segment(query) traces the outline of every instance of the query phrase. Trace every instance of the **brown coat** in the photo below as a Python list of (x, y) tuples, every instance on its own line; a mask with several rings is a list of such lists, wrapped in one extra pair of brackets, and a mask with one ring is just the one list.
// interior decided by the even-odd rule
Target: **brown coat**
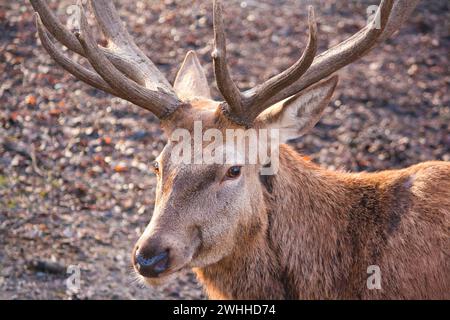
[[(444, 299), (450, 299), (450, 164), (445, 162), (426, 162), (401, 170), (354, 174), (328, 171), (304, 159), (288, 146), (281, 148), (281, 167), (278, 174), (264, 181), (266, 188), (264, 200), (260, 213), (268, 219), (267, 229), (250, 241), (242, 241), (236, 251), (222, 262), (195, 270), (211, 298), (242, 299)], [(368, 265), (378, 265), (381, 270), (381, 290), (368, 290), (366, 284)]]

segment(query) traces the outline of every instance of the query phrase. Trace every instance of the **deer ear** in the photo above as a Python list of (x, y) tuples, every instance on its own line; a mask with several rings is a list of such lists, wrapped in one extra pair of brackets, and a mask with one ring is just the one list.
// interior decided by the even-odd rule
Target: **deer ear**
[(179, 71), (176, 77), (174, 85), (174, 89), (179, 98), (183, 100), (189, 100), (196, 97), (201, 97), (211, 99), (210, 90), (207, 81), (206, 76), (194, 51), (189, 51), (186, 56)]
[(299, 137), (303, 135), (313, 128), (320, 119), (324, 110), (328, 104), (331, 98), (338, 81), (338, 76), (333, 76), (308, 88), (285, 100), (280, 102), (265, 110), (256, 120), (255, 126), (260, 128), (275, 129), (280, 129), (279, 134), (280, 142), (284, 143), (288, 141)]

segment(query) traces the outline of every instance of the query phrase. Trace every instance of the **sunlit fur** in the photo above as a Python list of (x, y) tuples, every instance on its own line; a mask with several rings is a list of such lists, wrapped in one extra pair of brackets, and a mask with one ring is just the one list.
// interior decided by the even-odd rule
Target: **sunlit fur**
[[(450, 163), (437, 161), (422, 163), (403, 170), (393, 170), (376, 173), (348, 173), (329, 171), (309, 161), (284, 143), (280, 148), (279, 169), (276, 175), (260, 176), (262, 164), (244, 165), (239, 179), (223, 179), (230, 165), (179, 165), (172, 163), (170, 155), (174, 144), (170, 137), (174, 130), (183, 128), (192, 133), (195, 121), (202, 121), (203, 132), (211, 127), (220, 130), (243, 128), (228, 119), (218, 102), (210, 100), (206, 78), (195, 54), (188, 53), (175, 82), (175, 91), (185, 99), (186, 104), (161, 123), (168, 142), (158, 159), (160, 166), (153, 217), (137, 244), (158, 251), (170, 249), (169, 269), (155, 278), (144, 280), (150, 284), (160, 284), (183, 269), (193, 268), (210, 298), (219, 299), (357, 299), (450, 298)], [(295, 138), (307, 133), (319, 120), (337, 84), (337, 76), (332, 76), (273, 106), (260, 115), (253, 124), (254, 128), (280, 128), (282, 139)], [(381, 290), (367, 288), (367, 268), (372, 265), (380, 266), (381, 273)]]
[[(386, 171), (378, 173), (345, 173), (326, 170), (304, 158), (287, 145), (281, 145), (279, 173), (261, 180), (259, 174), (260, 165), (244, 166), (241, 178), (235, 181), (221, 181), (228, 166), (188, 165), (172, 166), (169, 155), (171, 146), (169, 142), (159, 158), (162, 168), (157, 187), (155, 209), (152, 220), (138, 243), (151, 242), (170, 247), (173, 255), (170, 270), (155, 279), (146, 279), (151, 284), (163, 281), (167, 275), (181, 268), (193, 268), (211, 299), (307, 299), (450, 298), (450, 237), (450, 164), (446, 162), (426, 162), (401, 170)], [(211, 128), (225, 129), (238, 127), (222, 115), (215, 102), (208, 100), (194, 100), (189, 107), (176, 113), (162, 124), (167, 136), (176, 128), (180, 127), (192, 130), (193, 121), (202, 119), (204, 130)], [(368, 290), (366, 285), (368, 265), (379, 265), (382, 271), (381, 290)]]

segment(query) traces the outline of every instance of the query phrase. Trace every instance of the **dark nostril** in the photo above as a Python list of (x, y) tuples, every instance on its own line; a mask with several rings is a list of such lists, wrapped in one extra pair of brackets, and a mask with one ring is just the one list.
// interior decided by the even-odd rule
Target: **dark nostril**
[(144, 255), (138, 251), (136, 251), (135, 259), (137, 268), (142, 275), (150, 277), (155, 276), (167, 270), (168, 266), (168, 262), (169, 256), (168, 251), (165, 251), (153, 256), (148, 258)]
[(138, 264), (145, 267), (148, 266), (156, 265), (157, 264), (168, 256), (166, 252), (164, 252), (150, 258), (145, 258), (140, 254), (137, 255), (136, 259)]
[(168, 254), (167, 252), (163, 252), (165, 253), (159, 255), (158, 261), (156, 262), (155, 263), (153, 267), (154, 271), (159, 274), (160, 273), (164, 272), (168, 267)]

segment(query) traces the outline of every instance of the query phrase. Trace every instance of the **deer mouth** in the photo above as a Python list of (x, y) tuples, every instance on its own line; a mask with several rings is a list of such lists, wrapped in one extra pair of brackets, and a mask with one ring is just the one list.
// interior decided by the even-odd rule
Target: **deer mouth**
[[(150, 284), (157, 284), (165, 282), (169, 277), (182, 271), (188, 268), (189, 263), (191, 262), (192, 258), (187, 259), (180, 263), (174, 263), (175, 257), (170, 257), (167, 261), (167, 266), (165, 270), (160, 272), (149, 272), (144, 269), (144, 270), (136, 263), (133, 264), (133, 268), (138, 277), (142, 279), (146, 282)], [(157, 263), (154, 267), (158, 267)], [(150, 258), (146, 260), (151, 260)]]
[(151, 286), (156, 286), (163, 285), (177, 276), (177, 274), (189, 268), (187, 266), (186, 264), (185, 266), (166, 270), (166, 271), (154, 277), (147, 277), (143, 276), (138, 273), (139, 277), (147, 284)]
[(133, 268), (137, 275), (146, 283), (152, 285), (158, 285), (162, 284), (166, 282), (179, 273), (187, 270), (192, 267), (192, 263), (195, 258), (198, 254), (202, 246), (202, 242), (197, 229), (195, 240), (192, 249), (186, 247), (184, 251), (172, 250), (167, 261), (167, 267), (164, 271), (157, 273), (148, 273), (140, 271), (135, 262), (133, 265)]

